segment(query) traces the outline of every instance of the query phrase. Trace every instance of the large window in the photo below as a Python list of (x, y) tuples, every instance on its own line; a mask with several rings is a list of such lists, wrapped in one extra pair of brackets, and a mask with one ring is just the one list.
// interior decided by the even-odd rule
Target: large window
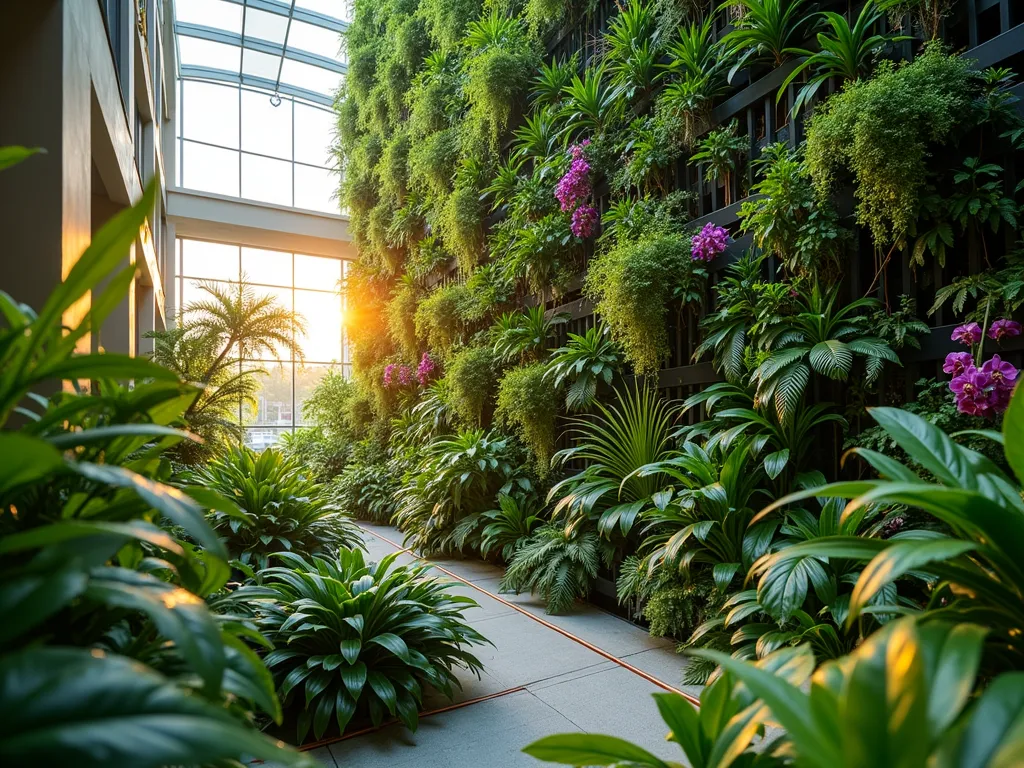
[(332, 148), (334, 132), (333, 101), (347, 68), (341, 37), (351, 11), (347, 0), (175, 0), (175, 37), (179, 58), (178, 161), (175, 171), (177, 184), (184, 188), (334, 214), (340, 213), (336, 197), (339, 180)]
[(307, 332), (296, 339), (305, 357), (299, 362), (282, 350), (281, 359), (247, 360), (240, 363), (243, 368), (259, 368), (265, 370), (255, 408), (239, 403), (238, 419), (246, 429), (246, 443), (257, 450), (277, 442), (282, 434), (303, 425), (302, 406), (322, 376), (331, 368), (339, 368), (349, 375), (351, 363), (343, 331), (344, 300), (339, 290), (348, 263), (339, 259), (259, 249), (242, 246), (189, 239), (177, 239), (175, 285), (177, 307), (182, 308), (206, 295), (197, 285), (203, 280), (237, 285), (242, 276), (262, 293), (272, 295), (286, 308), (295, 310), (306, 320)]
[(286, 97), (271, 99), (269, 94), (239, 86), (194, 80), (180, 80), (177, 185), (183, 188), (334, 214), (340, 213), (336, 195), (339, 179), (332, 148), (334, 131), (333, 114), (328, 110)]

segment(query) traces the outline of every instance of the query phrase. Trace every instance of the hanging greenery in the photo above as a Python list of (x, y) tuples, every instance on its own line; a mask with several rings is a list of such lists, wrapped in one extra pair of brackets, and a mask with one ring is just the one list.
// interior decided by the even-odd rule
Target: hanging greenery
[(537, 471), (542, 478), (548, 474), (556, 438), (556, 425), (560, 399), (553, 377), (546, 376), (547, 366), (543, 363), (536, 363), (528, 366), (513, 368), (506, 373), (499, 383), (495, 416), (499, 424), (508, 427), (520, 437), (533, 454)]
[(488, 345), (464, 347), (453, 356), (448, 366), (445, 378), (448, 388), (450, 405), (463, 422), (469, 427), (482, 426), (485, 421), (485, 410), (493, 401), (498, 378), (499, 364), (492, 347)]

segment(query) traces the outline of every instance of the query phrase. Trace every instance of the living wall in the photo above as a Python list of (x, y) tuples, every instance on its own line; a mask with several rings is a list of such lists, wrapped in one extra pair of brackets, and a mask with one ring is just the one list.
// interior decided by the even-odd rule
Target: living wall
[[(959, 596), (994, 589), (1019, 604), (1021, 586), (978, 550), (977, 531), (963, 522), (977, 500), (1006, 531), (1020, 526), (1019, 481), (1010, 474), (1016, 426), (1003, 423), (1020, 367), (1024, 264), (1018, 231), (1024, 127), (1012, 64), (1020, 59), (970, 4), (921, 2), (811, 3), (801, 0), (419, 3), (359, 3), (347, 44), (356, 67), (338, 101), (343, 187), (361, 263), (348, 295), (360, 312), (351, 325), (357, 386), (373, 396), (377, 449), (393, 481), (373, 487), (369, 503), (424, 551), (457, 550), (507, 561), (506, 589), (538, 591), (556, 611), (614, 579), (620, 609), (699, 653), (685, 668), (691, 683), (726, 669), (726, 696), (754, 675), (724, 659), (759, 660), (762, 669), (858, 660), (897, 637), (928, 655), (932, 619), (990, 638), (978, 646), (985, 679), (1021, 668), (1015, 650), (1000, 649), (1021, 617), (959, 613)], [(398, 30), (422, 24), (414, 51)]]

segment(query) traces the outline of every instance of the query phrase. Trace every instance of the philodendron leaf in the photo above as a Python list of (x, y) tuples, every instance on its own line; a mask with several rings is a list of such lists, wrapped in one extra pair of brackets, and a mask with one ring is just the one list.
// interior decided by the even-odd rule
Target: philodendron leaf
[(1024, 484), (1024, 386), (1018, 386), (1013, 396), (1009, 407), (1004, 417), (1003, 432), (1006, 459), (1020, 483)]
[(227, 759), (256, 758), (282, 765), (313, 768), (314, 762), (238, 722), (222, 707), (212, 705), (133, 660), (92, 650), (63, 648), (33, 648), (0, 658), (0, 764), (50, 766), (158, 768), (169, 765), (208, 764)]

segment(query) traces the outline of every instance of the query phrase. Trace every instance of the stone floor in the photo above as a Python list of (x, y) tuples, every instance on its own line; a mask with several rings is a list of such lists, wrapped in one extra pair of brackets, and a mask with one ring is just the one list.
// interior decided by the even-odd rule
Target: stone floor
[[(502, 695), (422, 718), (415, 734), (396, 725), (318, 748), (311, 753), (330, 768), (510, 768), (542, 765), (520, 751), (530, 742), (550, 734), (575, 731), (601, 732), (629, 739), (664, 759), (683, 760), (679, 746), (665, 741), (666, 730), (650, 694), (663, 690), (655, 684), (532, 618), (539, 617), (661, 681), (696, 696), (700, 689), (679, 684), (685, 659), (675, 653), (672, 643), (651, 637), (643, 630), (595, 607), (583, 604), (567, 616), (546, 616), (542, 602), (528, 595), (501, 595), (525, 611), (526, 615), (475, 588), (497, 595), (501, 568), (477, 561), (430, 558), (430, 562), (453, 573), (462, 582), (456, 591), (474, 598), (480, 606), (466, 611), (466, 619), (494, 644), (473, 649), (485, 668), (482, 679), (463, 674), (463, 689), (454, 702), (459, 703), (498, 693)], [(380, 557), (397, 550), (402, 534), (390, 527), (365, 525), (367, 547), (371, 556)], [(424, 701), (425, 712), (450, 705), (447, 700), (435, 696)], [(417, 558), (404, 552), (398, 562), (411, 562)]]

